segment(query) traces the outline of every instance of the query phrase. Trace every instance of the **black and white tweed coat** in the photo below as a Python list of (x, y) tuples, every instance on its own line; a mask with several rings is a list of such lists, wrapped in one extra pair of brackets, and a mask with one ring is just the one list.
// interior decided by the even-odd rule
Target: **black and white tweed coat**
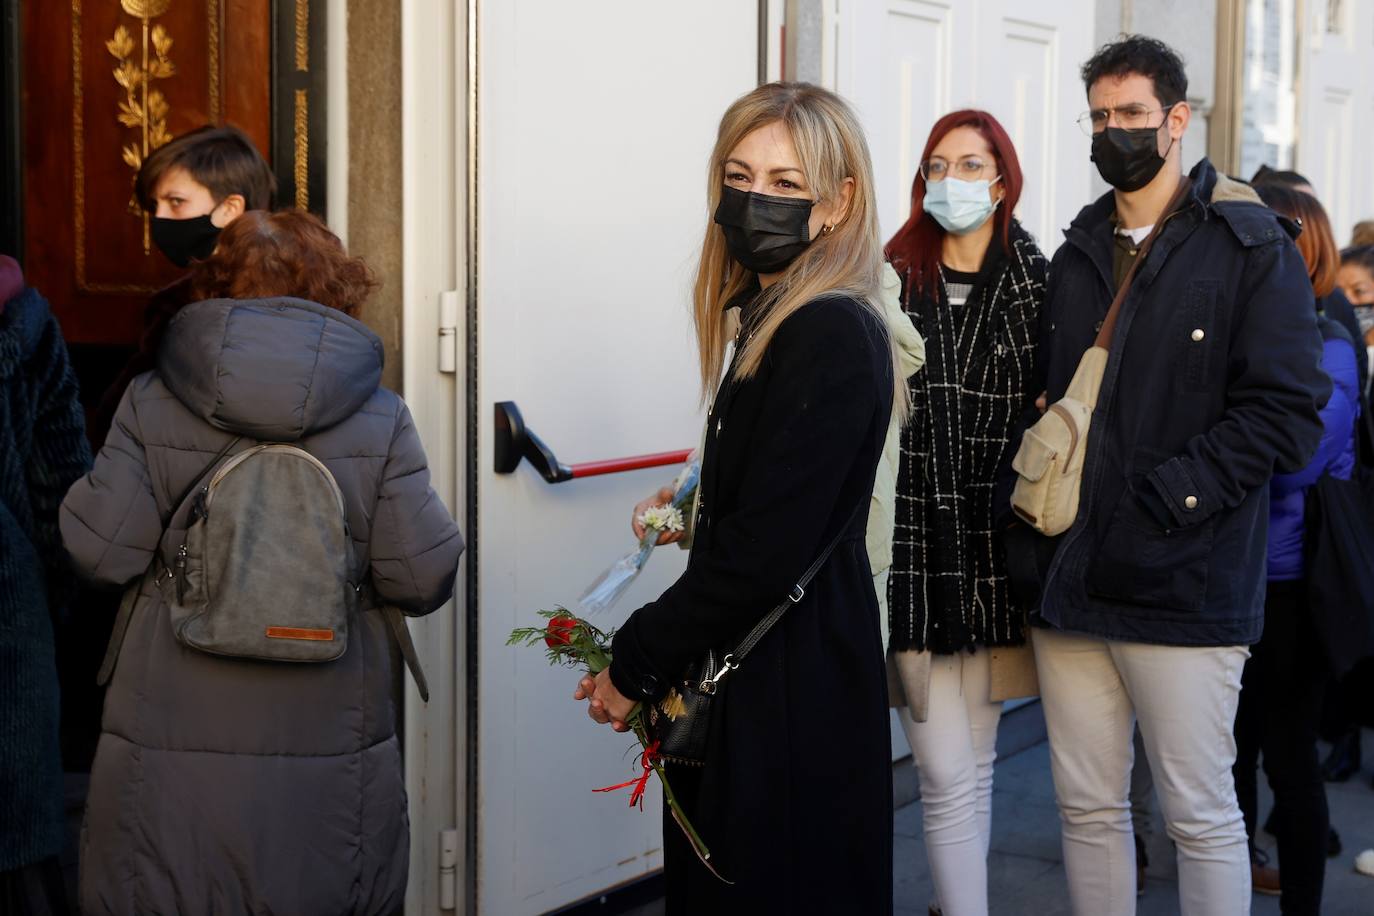
[(889, 586), (889, 609), (893, 650), (927, 650), (947, 654), (978, 646), (1018, 645), (1024, 643), (1024, 609), (1015, 604), (1008, 585), (1002, 536), (995, 523), (999, 473), (1009, 461), (1009, 440), (1039, 391), (1036, 363), (1041, 310), (1045, 298), (1048, 262), (1030, 235), (1013, 220), (1008, 253), (997, 239), (990, 247), (978, 281), (965, 306), (950, 307), (942, 285), (938, 302), (920, 294), (912, 276), (905, 276), (904, 307), (927, 344), (927, 364), (910, 382), (915, 417), (904, 433), (897, 491), (894, 557)]

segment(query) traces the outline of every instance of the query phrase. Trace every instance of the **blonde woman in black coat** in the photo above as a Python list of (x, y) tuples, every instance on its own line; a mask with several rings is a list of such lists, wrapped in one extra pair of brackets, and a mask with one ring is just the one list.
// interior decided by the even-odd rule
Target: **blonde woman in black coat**
[[(729, 677), (712, 714), (705, 767), (669, 767), (674, 788), (730, 886), (703, 870), (672, 821), (664, 823), (669, 913), (842, 912), (876, 914), (891, 912), (891, 773), (886, 688), (876, 600), (864, 540), (867, 507), (894, 402), (905, 413), (906, 387), (895, 379), (892, 342), (877, 303), (883, 262), (867, 148), (856, 118), (843, 100), (806, 84), (768, 84), (739, 99), (724, 115), (710, 163), (708, 199), (715, 218), (707, 227), (693, 296), (703, 386), (714, 398), (703, 456), (702, 499), (687, 571), (657, 600), (636, 611), (615, 637), (613, 665), (577, 690), (593, 718), (621, 730), (636, 703), (659, 703), (689, 663), (709, 649), (728, 650), (784, 598), (830, 542), (839, 544), (804, 594)], [(733, 359), (726, 370), (727, 345), (738, 322)]]

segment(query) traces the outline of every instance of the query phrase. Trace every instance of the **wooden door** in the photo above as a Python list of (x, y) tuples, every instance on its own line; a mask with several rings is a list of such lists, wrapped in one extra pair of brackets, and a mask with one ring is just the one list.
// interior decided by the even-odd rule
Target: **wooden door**
[(70, 344), (128, 345), (137, 342), (146, 299), (179, 274), (149, 240), (147, 218), (132, 199), (132, 181), (142, 158), (167, 140), (204, 124), (227, 122), (243, 128), (265, 154), (271, 148), (272, 0), (27, 0), (21, 5), (24, 234), (26, 280), (50, 300)]

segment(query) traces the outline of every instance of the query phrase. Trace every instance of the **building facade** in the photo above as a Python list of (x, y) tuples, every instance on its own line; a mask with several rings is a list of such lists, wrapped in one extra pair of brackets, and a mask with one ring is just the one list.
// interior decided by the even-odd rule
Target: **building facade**
[[(831, 87), (853, 101), (869, 133), (885, 234), (905, 220), (916, 162), (933, 120), (957, 106), (988, 108), (1009, 128), (1027, 177), (1018, 217), (1049, 252), (1078, 208), (1103, 191), (1075, 118), (1087, 107), (1077, 69), (1095, 48), (1125, 30), (1165, 39), (1187, 58), (1195, 117), (1183, 144), (1189, 162), (1208, 154), (1223, 170), (1246, 178), (1261, 163), (1305, 173), (1327, 205), (1340, 241), (1357, 220), (1374, 216), (1374, 175), (1365, 153), (1374, 111), (1374, 0), (702, 0), (674, 4), (633, 0), (172, 0), (155, 4), (177, 18), (174, 132), (215, 116), (249, 119), (291, 194), (284, 202), (318, 209), (384, 281), (364, 317), (387, 340), (387, 383), (405, 393), (428, 448), (437, 485), (471, 543), (452, 606), (413, 625), (432, 691), (427, 705), (406, 685), (405, 743), (412, 812), (411, 913), (544, 914), (653, 874), (662, 864), (656, 793), (642, 812), (592, 790), (633, 776), (628, 742), (590, 724), (571, 698), (576, 674), (548, 668), (539, 653), (506, 648), (505, 635), (544, 608), (573, 603), (595, 574), (631, 547), (630, 508), (673, 475), (670, 467), (549, 485), (528, 465), (496, 472), (497, 402), (516, 402), (526, 423), (567, 464), (693, 447), (703, 418), (688, 306), (693, 263), (707, 219), (703, 180), (718, 118), (730, 101), (764, 79), (805, 79)], [(68, 129), (104, 106), (106, 43), (120, 23), (119, 0), (0, 0), (3, 204), (0, 244), (65, 277), (75, 268), (70, 170), (47, 159), (81, 165), (116, 208), (126, 205), (118, 148), (78, 142)], [(50, 293), (93, 377), (111, 349), (131, 343), (129, 292)], [(608, 627), (673, 580), (685, 557), (665, 549), (605, 622)], [(64, 216), (35, 220), (36, 206), (60, 198)], [(121, 261), (88, 261), (120, 286)], [(135, 262), (141, 229), (121, 215)], [(162, 268), (149, 262), (137, 283), (152, 284)], [(53, 146), (36, 145), (34, 131), (51, 131)], [(86, 95), (72, 92), (72, 74), (86, 78)], [(309, 106), (300, 132), (299, 91)], [(55, 24), (26, 32), (43, 15)]]

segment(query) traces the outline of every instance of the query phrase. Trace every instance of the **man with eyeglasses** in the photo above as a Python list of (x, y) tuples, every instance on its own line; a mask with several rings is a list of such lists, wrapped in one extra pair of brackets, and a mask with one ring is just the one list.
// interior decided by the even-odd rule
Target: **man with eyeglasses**
[(1021, 532), (1008, 540), (1012, 567), (1030, 571), (1040, 590), (1034, 645), (1049, 736), (1073, 911), (1098, 916), (1135, 913), (1136, 869), (1127, 796), (1137, 719), (1178, 861), (1180, 910), (1186, 916), (1249, 913), (1251, 889), (1250, 856), (1231, 775), (1235, 746), (1232, 734), (1244, 661), (1263, 628), (1269, 477), (1305, 466), (1322, 437), (1318, 410), (1330, 395), (1306, 267), (1290, 237), (1297, 229), (1265, 208), (1251, 189), (1218, 173), (1205, 158), (1183, 179), (1181, 141), (1191, 117), (1184, 64), (1173, 50), (1151, 38), (1131, 35), (1104, 47), (1081, 68), (1090, 108), (1080, 120), (1091, 139), (1091, 159), (1113, 190), (1079, 212), (1052, 262), (1040, 353), (1049, 405), (1063, 397), (1084, 352), (1093, 345), (1114, 297), (1153, 230), (1159, 233), (1130, 283), (1107, 346), (1110, 354), (1089, 431), (1078, 513), (1070, 531), (1053, 540)]

